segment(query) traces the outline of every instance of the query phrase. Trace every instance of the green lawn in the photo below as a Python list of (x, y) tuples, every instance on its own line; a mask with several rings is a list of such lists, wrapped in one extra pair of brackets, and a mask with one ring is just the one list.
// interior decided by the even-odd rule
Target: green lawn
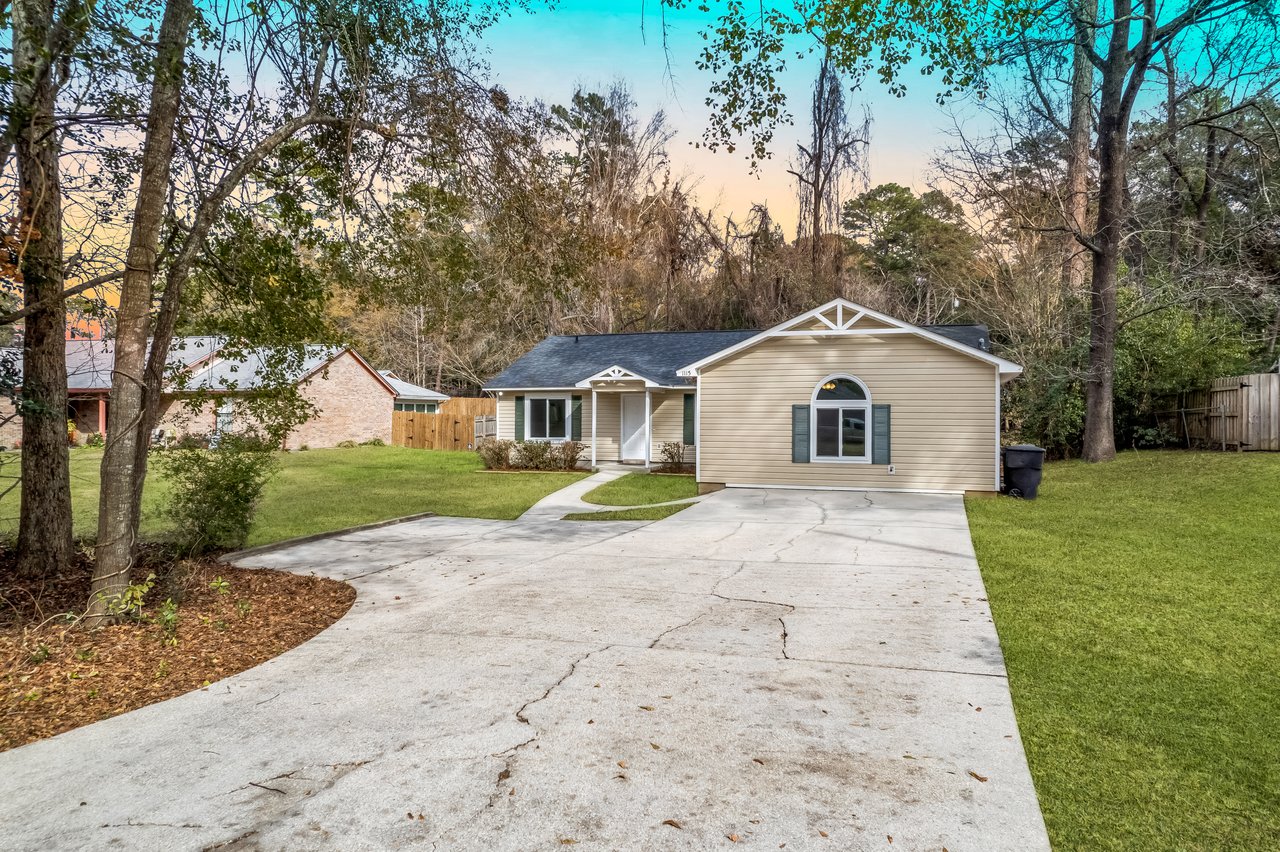
[(694, 477), (682, 475), (660, 475), (636, 471), (604, 484), (585, 494), (582, 500), (599, 505), (620, 506), (635, 506), (697, 497), (698, 489)]
[(664, 519), (694, 504), (691, 502), (608, 511), (571, 513), (564, 516), (562, 520), (577, 521), (651, 521)]
[(966, 502), (976, 548), (1006, 658), (1019, 724), (1052, 840), (1057, 849), (1280, 849), (1280, 455), (1132, 452), (1107, 465), (1049, 464), (1038, 501), (975, 497)]
[[(474, 453), (419, 450), (389, 447), (363, 447), (282, 454), (280, 471), (268, 485), (247, 544), (255, 545), (428, 511), (444, 515), (500, 519), (515, 519), (538, 499), (587, 475), (583, 473), (486, 473)], [(72, 493), (76, 536), (92, 536), (96, 531), (98, 478), (101, 450), (77, 449), (71, 452)], [(153, 474), (148, 480), (144, 498), (143, 535), (154, 537), (165, 532), (161, 512), (165, 483)], [(18, 497), (16, 490), (0, 501), (0, 534), (11, 535), (17, 531)]]

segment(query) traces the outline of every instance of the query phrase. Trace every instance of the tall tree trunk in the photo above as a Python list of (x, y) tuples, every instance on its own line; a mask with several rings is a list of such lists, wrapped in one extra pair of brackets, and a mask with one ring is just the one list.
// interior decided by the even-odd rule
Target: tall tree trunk
[(1092, 239), (1093, 250), (1090, 315), (1090, 337), (1088, 370), (1085, 383), (1086, 409), (1083, 456), (1087, 462), (1113, 461), (1116, 454), (1114, 427), (1114, 378), (1117, 329), (1117, 276), (1122, 245), (1125, 210), (1129, 121), (1139, 81), (1146, 67), (1135, 61), (1129, 45), (1133, 0), (1113, 0), (1114, 13), (1109, 46), (1103, 68), (1097, 134), (1099, 166), (1099, 195), (1096, 226)]
[(1088, 221), (1090, 162), (1092, 130), (1094, 66), (1088, 54), (1094, 39), (1097, 16), (1097, 0), (1078, 0), (1073, 3), (1074, 42), (1068, 136), (1065, 210), (1067, 226), (1070, 230), (1065, 241), (1062, 274), (1063, 298), (1068, 300), (1084, 293), (1089, 266), (1089, 257), (1075, 235), (1085, 233)]
[(73, 552), (67, 423), (66, 326), (63, 267), (62, 200), (59, 166), (60, 141), (54, 123), (56, 93), (46, 56), (54, 10), (52, 0), (18, 0), (13, 5), (13, 102), (27, 113), (18, 117), (15, 151), (19, 181), (20, 231), (25, 243), (20, 263), (25, 306), (36, 306), (26, 318), (23, 341), (21, 499), (18, 545), (18, 571), (26, 576), (57, 575), (70, 565)]
[(1181, 239), (1183, 208), (1183, 198), (1177, 162), (1178, 149), (1177, 86), (1177, 70), (1174, 55), (1171, 51), (1166, 54), (1166, 140), (1169, 169), (1167, 178), (1168, 188), (1168, 232), (1167, 243), (1169, 271), (1176, 280), (1180, 272)]
[(182, 91), (184, 58), (194, 11), (192, 0), (168, 0), (160, 28), (140, 180), (118, 314), (110, 405), (113, 419), (102, 462), (98, 538), (88, 612), (92, 624), (107, 615), (106, 603), (126, 587), (135, 549), (140, 503), (133, 497), (139, 456), (146, 451), (147, 431), (138, 427), (145, 425), (146, 397), (145, 369), (160, 233), (164, 218), (177, 115)]

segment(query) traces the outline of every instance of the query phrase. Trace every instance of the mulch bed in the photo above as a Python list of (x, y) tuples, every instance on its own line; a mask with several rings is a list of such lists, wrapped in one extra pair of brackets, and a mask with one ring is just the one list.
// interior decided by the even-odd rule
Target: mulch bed
[[(0, 750), (5, 750), (188, 692), (262, 663), (311, 638), (345, 614), (355, 600), (355, 589), (342, 582), (261, 569), (239, 569), (209, 559), (176, 561), (156, 552), (144, 553), (134, 581), (156, 573), (156, 586), (146, 595), (141, 615), (95, 631), (71, 622), (65, 614), (83, 610), (92, 566), (86, 556), (66, 575), (36, 582), (13, 580), (11, 553), (0, 554), (0, 663)], [(157, 619), (167, 598), (177, 603), (177, 625), (168, 631)]]

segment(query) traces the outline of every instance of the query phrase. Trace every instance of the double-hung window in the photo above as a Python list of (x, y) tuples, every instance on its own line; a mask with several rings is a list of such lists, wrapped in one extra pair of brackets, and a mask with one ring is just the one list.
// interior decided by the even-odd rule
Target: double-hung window
[(571, 410), (569, 397), (531, 397), (526, 400), (527, 410), (525, 419), (527, 440), (563, 441), (568, 439), (571, 433)]
[(871, 458), (870, 398), (864, 386), (854, 378), (847, 376), (832, 376), (820, 383), (813, 393), (811, 422), (813, 431), (811, 443), (813, 461), (869, 462)]

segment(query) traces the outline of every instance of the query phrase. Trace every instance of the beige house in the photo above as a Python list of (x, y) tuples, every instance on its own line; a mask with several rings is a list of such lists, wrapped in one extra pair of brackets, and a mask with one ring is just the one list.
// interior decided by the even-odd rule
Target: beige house
[[(314, 416), (293, 429), (285, 441), (285, 449), (332, 447), (343, 441), (391, 440), (392, 409), (401, 392), (351, 348), (324, 345), (228, 352), (219, 337), (177, 337), (172, 344), (167, 365), (173, 378), (162, 399), (163, 410), (158, 428), (167, 439), (189, 434), (205, 435), (233, 430), (252, 421), (245, 402), (258, 391), (268, 370), (297, 385), (301, 396), (315, 408)], [(115, 343), (110, 340), (75, 340), (66, 342), (69, 395), (67, 419), (75, 425), (80, 442), (93, 434), (107, 434), (111, 427), (110, 395)], [(0, 403), (0, 444), (6, 448), (20, 446), (21, 421), (7, 400)], [(197, 407), (191, 404), (192, 391), (203, 391), (206, 397)]]
[(1002, 384), (1022, 372), (1019, 366), (992, 353), (985, 326), (915, 326), (839, 298), (768, 330), (561, 336), (547, 338), (484, 387), (498, 397), (498, 437), (517, 440), (579, 440), (589, 445), (590, 463), (619, 462), (652, 466), (665, 442), (680, 442), (704, 489), (728, 486), (951, 492), (1000, 490), (1000, 394)]

